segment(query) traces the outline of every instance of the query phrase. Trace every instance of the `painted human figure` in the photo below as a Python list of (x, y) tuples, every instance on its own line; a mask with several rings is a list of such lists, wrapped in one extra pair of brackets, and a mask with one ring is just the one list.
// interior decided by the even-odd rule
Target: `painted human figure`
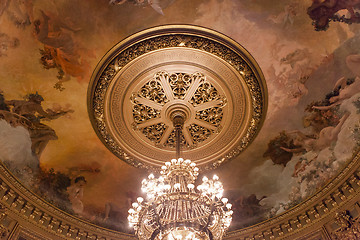
[(42, 108), (41, 103), (44, 99), (37, 93), (27, 95), (27, 100), (16, 100), (4, 101), (8, 106), (12, 106), (11, 111), (17, 118), (21, 118), (26, 120), (24, 125), (29, 131), (32, 144), (31, 148), (33, 153), (40, 157), (41, 154), (50, 140), (57, 140), (58, 138), (54, 130), (48, 126), (40, 122), (40, 120), (45, 118), (50, 120), (55, 119), (72, 111), (73, 110), (65, 111), (58, 111), (56, 112), (49, 109), (46, 111)]
[(331, 104), (327, 106), (313, 106), (313, 109), (323, 110), (327, 110), (330, 109), (335, 106), (339, 105), (345, 100), (350, 98), (356, 94), (360, 92), (360, 78), (358, 75), (350, 85), (345, 77), (340, 78), (336, 83), (334, 87), (334, 90), (338, 90), (339, 94), (330, 98), (329, 101)]
[(80, 176), (76, 178), (75, 177), (74, 183), (67, 188), (67, 191), (69, 195), (69, 199), (73, 210), (75, 214), (80, 215), (78, 216), (83, 216), (84, 212), (84, 206), (82, 200), (83, 199), (84, 187), (85, 186), (87, 182), (85, 178), (86, 177)]
[(337, 140), (338, 135), (343, 125), (348, 117), (349, 117), (350, 113), (346, 112), (344, 115), (340, 120), (336, 127), (331, 126), (323, 128), (320, 132), (318, 138), (312, 138), (307, 136), (301, 132), (297, 130), (292, 132), (297, 134), (297, 138), (294, 139), (294, 145), (299, 146), (301, 146), (297, 148), (291, 149), (283, 147), (279, 147), (285, 151), (295, 153), (305, 151), (310, 152), (308, 151), (313, 151), (317, 152), (322, 150), (328, 147), (330, 147), (331, 143)]
[(333, 91), (339, 91), (339, 94), (330, 98), (329, 101), (331, 104), (328, 106), (313, 106), (314, 109), (323, 110), (327, 110), (342, 103), (345, 100), (350, 98), (356, 94), (360, 92), (360, 55), (356, 54), (355, 55), (351, 55), (347, 56), (345, 61), (347, 66), (352, 73), (356, 76), (352, 82), (350, 82), (344, 77), (340, 78), (335, 84)]
[(42, 18), (34, 21), (34, 29), (33, 34), (38, 41), (44, 44), (44, 50), (40, 51), (42, 55), (40, 61), (46, 69), (55, 68), (59, 69), (59, 74), (58, 78), (62, 81), (66, 81), (70, 79), (70, 76), (75, 77), (80, 81), (88, 79), (89, 69), (89, 64), (83, 57), (94, 57), (94, 53), (81, 47), (74, 38), (74, 33), (80, 30), (75, 28), (68, 23), (64, 23), (59, 17), (54, 17), (50, 18), (50, 14), (47, 14), (41, 10)]

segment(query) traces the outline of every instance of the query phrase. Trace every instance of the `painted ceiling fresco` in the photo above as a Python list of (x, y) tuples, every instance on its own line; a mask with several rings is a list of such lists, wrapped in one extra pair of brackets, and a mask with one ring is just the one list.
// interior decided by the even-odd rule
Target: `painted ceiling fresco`
[(231, 230), (252, 225), (280, 214), (310, 197), (340, 171), (359, 148), (360, 142), (360, 17), (360, 1), (320, 0), (280, 0), (276, 1), (264, 0), (157, 0), (0, 0), (0, 159), (20, 181), (35, 193), (59, 208), (78, 217), (105, 227), (131, 233), (126, 218), (130, 204), (139, 193), (141, 179), (147, 175), (147, 171), (129, 166), (112, 155), (98, 139), (92, 128), (88, 117), (86, 100), (88, 84), (93, 70), (103, 55), (115, 44), (131, 34), (149, 27), (165, 24), (193, 24), (211, 28), (229, 36), (246, 48), (258, 62), (265, 76), (269, 94), (269, 106), (264, 126), (251, 146), (238, 157), (214, 170), (219, 176), (227, 190), (225, 194), (233, 204), (234, 214)]

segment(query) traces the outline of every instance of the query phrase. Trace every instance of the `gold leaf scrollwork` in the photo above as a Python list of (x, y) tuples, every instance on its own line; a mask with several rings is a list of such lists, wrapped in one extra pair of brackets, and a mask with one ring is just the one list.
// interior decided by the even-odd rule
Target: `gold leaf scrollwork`
[(191, 124), (188, 128), (188, 130), (192, 138), (192, 141), (198, 143), (200, 143), (206, 140), (210, 137), (213, 132), (210, 130), (202, 126), (200, 126), (196, 124)]
[(220, 126), (220, 124), (223, 118), (223, 111), (221, 107), (214, 107), (199, 111), (196, 114), (196, 119), (202, 120), (207, 122), (215, 126)]
[(160, 82), (156, 79), (152, 79), (146, 83), (140, 90), (138, 93), (141, 97), (148, 99), (152, 101), (161, 105), (164, 105), (168, 100), (166, 96), (163, 88)]
[(151, 141), (157, 143), (161, 140), (162, 136), (163, 135), (167, 128), (167, 126), (163, 123), (160, 123), (153, 125), (140, 129), (140, 130), (145, 136), (147, 138)]
[(202, 83), (201, 83), (195, 92), (193, 97), (191, 98), (190, 103), (194, 106), (195, 106), (208, 102), (212, 101), (216, 99), (220, 99), (221, 97), (219, 94), (217, 89), (210, 83), (206, 81)]
[(342, 211), (344, 212), (337, 213), (335, 219), (335, 223), (340, 227), (331, 234), (333, 239), (340, 240), (344, 239), (351, 240), (355, 240), (360, 239), (360, 222), (359, 218), (355, 219), (352, 217), (348, 211)]
[(191, 75), (186, 73), (174, 73), (170, 75), (169, 80), (169, 84), (172, 90), (175, 97), (179, 99), (183, 99), (187, 91), (193, 82), (193, 79)]
[(148, 106), (141, 104), (137, 104), (133, 106), (133, 115), (134, 123), (138, 124), (149, 120), (152, 119), (158, 118), (160, 115), (160, 111)]

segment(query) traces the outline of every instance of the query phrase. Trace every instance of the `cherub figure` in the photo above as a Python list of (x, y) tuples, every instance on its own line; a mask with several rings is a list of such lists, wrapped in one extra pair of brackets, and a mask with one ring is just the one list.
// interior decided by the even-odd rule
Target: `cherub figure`
[(312, 151), (318, 152), (328, 147), (330, 147), (331, 143), (337, 140), (338, 135), (340, 132), (343, 125), (348, 117), (349, 117), (350, 113), (346, 112), (344, 115), (340, 120), (336, 127), (331, 126), (323, 128), (320, 132), (317, 138), (313, 138), (308, 136), (297, 130), (289, 133), (293, 133), (297, 134), (297, 138), (294, 139), (294, 145), (297, 145), (301, 147), (291, 149), (283, 147), (279, 147), (284, 150), (288, 152), (297, 153), (305, 151), (307, 152)]
[(31, 146), (33, 153), (40, 157), (41, 154), (50, 140), (57, 140), (58, 138), (54, 130), (48, 126), (41, 123), (41, 119), (45, 119), (50, 120), (55, 119), (68, 113), (74, 110), (61, 111), (54, 111), (50, 109), (44, 110), (41, 105), (41, 102), (44, 101), (43, 97), (37, 93), (34, 94), (28, 94), (25, 100), (15, 100), (5, 101), (7, 106), (11, 107), (11, 113), (26, 119), (28, 124), (24, 126), (29, 130), (30, 136), (32, 142), (32, 146)]

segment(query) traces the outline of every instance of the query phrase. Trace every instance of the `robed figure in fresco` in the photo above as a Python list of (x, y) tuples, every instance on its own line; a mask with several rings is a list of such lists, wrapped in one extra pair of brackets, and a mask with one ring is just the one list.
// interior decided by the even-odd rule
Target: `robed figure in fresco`
[(55, 111), (49, 108), (45, 111), (41, 105), (41, 102), (44, 101), (43, 97), (37, 93), (33, 94), (28, 94), (25, 98), (25, 100), (2, 100), (4, 106), (2, 110), (0, 110), (0, 117), (9, 123), (14, 127), (21, 126), (25, 127), (29, 132), (32, 144), (31, 147), (33, 153), (40, 157), (43, 151), (50, 140), (57, 140), (58, 138), (54, 130), (50, 127), (42, 123), (41, 121), (46, 120), (50, 120), (55, 119), (68, 113), (74, 111), (70, 110), (64, 111), (65, 110)]

